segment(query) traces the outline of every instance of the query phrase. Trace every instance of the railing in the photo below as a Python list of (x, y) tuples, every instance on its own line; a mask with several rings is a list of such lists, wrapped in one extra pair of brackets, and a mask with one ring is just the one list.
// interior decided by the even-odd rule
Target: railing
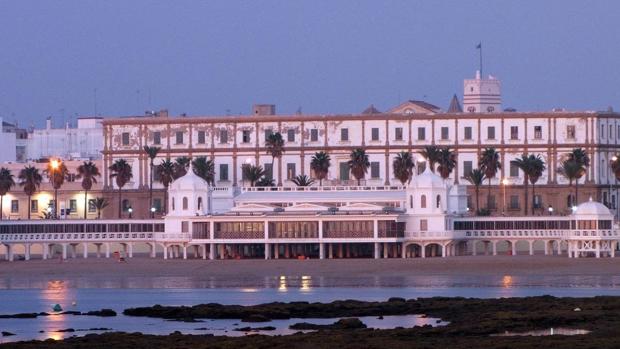
[(552, 239), (564, 238), (567, 234), (568, 230), (474, 230), (470, 231), (464, 231), (464, 238), (490, 238), (494, 239), (511, 238), (521, 239), (544, 238), (554, 238)]
[(188, 241), (192, 238), (191, 237), (190, 233), (157, 233), (159, 234), (155, 234), (155, 239), (158, 240), (173, 240), (177, 241), (179, 240)]
[(325, 231), (323, 234), (323, 238), (328, 238), (326, 239), (333, 238), (373, 238), (374, 234), (372, 231)]
[(8, 243), (13, 242), (29, 242), (33, 243), (60, 242), (99, 242), (130, 241), (150, 241), (154, 239), (155, 233), (46, 233), (30, 233), (26, 234), (0, 234), (0, 241)]
[(434, 239), (445, 239), (460, 238), (463, 236), (462, 232), (452, 231), (406, 231), (404, 235), (405, 238)]
[(359, 186), (338, 185), (334, 186), (319, 186), (297, 187), (282, 186), (276, 187), (242, 187), (241, 192), (262, 192), (266, 191), (285, 192), (295, 192), (300, 191), (304, 192), (325, 191), (398, 191), (406, 189), (402, 186)]
[(567, 237), (572, 238), (577, 238), (577, 239), (581, 238), (585, 239), (595, 237), (595, 238), (610, 239), (618, 239), (620, 236), (620, 231), (616, 230), (572, 230), (568, 232)]

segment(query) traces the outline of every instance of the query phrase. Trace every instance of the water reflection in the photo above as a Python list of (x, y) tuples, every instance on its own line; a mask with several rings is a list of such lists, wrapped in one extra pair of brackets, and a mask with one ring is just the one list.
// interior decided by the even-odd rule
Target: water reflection
[(505, 275), (502, 279), (502, 287), (507, 288), (512, 287), (513, 283), (513, 280), (512, 276), (509, 275)]
[(511, 332), (507, 331), (503, 333), (490, 335), (493, 336), (498, 336), (502, 337), (507, 336), (507, 337), (516, 336), (545, 336), (564, 335), (569, 336), (580, 335), (584, 335), (590, 333), (591, 331), (581, 329), (559, 328), (551, 328), (543, 330), (537, 330), (522, 332)]
[(287, 290), (287, 283), (286, 276), (280, 276), (279, 281), (278, 291), (282, 292), (286, 292)]
[(311, 289), (312, 281), (310, 276), (302, 276), (301, 281), (301, 285), (300, 290), (303, 292), (309, 292)]

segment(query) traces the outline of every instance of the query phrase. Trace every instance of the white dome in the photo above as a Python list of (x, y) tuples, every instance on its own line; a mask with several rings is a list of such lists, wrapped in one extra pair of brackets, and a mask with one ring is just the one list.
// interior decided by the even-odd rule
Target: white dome
[(170, 186), (169, 191), (182, 190), (197, 191), (201, 191), (207, 190), (208, 184), (205, 180), (195, 174), (191, 165), (186, 174), (172, 182)]
[(574, 214), (577, 216), (581, 215), (585, 215), (592, 216), (592, 215), (599, 216), (610, 216), (611, 214), (610, 210), (604, 205), (598, 202), (592, 200), (591, 196), (589, 200), (590, 201), (579, 204)]
[(430, 170), (430, 166), (427, 166), (425, 170), (421, 175), (415, 176), (412, 180), (412, 185), (417, 188), (446, 188), (446, 183), (442, 177), (434, 173)]

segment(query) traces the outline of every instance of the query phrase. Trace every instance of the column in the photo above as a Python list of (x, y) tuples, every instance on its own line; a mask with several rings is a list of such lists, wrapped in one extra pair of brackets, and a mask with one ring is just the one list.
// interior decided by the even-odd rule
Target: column
[(561, 246), (561, 242), (562, 241), (558, 240), (557, 245), (557, 254), (560, 255), (562, 254)]
[(616, 247), (617, 242), (615, 241), (611, 241), (610, 244), (611, 246), (610, 257), (613, 258), (615, 257), (615, 253)]
[(202, 244), (201, 246), (202, 252), (202, 259), (205, 260), (207, 259), (207, 246), (206, 244)]
[(321, 259), (325, 259), (325, 244), (323, 243), (319, 243), (319, 258)]
[(545, 240), (544, 243), (544, 254), (547, 255), (549, 254), (549, 244), (550, 242)]
[(378, 220), (376, 219), (374, 220), (373, 221), (373, 235), (374, 239), (377, 239), (378, 237)]
[(374, 259), (378, 259), (380, 258), (380, 254), (381, 250), (380, 247), (380, 243), (376, 242), (374, 244)]
[(105, 243), (106, 251), (106, 258), (110, 258), (110, 245), (109, 243)]
[(493, 256), (496, 256), (497, 254), (497, 242), (495, 241), (493, 241), (491, 242), (492, 246), (492, 252)]
[(65, 243), (66, 244), (62, 244), (62, 260), (67, 259), (67, 244)]
[(401, 256), (404, 260), (406, 257), (406, 248), (405, 243), (402, 243), (402, 247)]
[(264, 246), (264, 257), (266, 260), (272, 258), (270, 257), (271, 247), (269, 243), (265, 243)]
[(183, 251), (183, 259), (186, 260), (187, 258), (187, 245), (184, 244), (182, 247)]
[(96, 257), (99, 258), (100, 258), (101, 250), (101, 244), (96, 244)]
[(30, 255), (31, 245), (29, 244), (25, 244), (25, 260), (30, 260)]
[(426, 244), (422, 244), (420, 245), (421, 247), (421, 258), (426, 258)]
[(595, 247), (595, 252), (596, 258), (600, 258), (600, 241), (594, 241)]
[(87, 243), (83, 243), (82, 246), (83, 244), (83, 258), (86, 259), (88, 258), (88, 247)]
[(149, 245), (151, 246), (150, 256), (152, 258), (156, 258), (156, 245), (157, 244), (153, 243)]
[(127, 242), (128, 256), (129, 258), (133, 258), (133, 243), (129, 242), (128, 244)]
[(383, 246), (383, 258), (386, 259), (388, 258), (388, 243), (385, 243), (384, 241)]
[(274, 257), (275, 259), (279, 259), (279, 245), (280, 244), (276, 243), (274, 245)]
[(328, 244), (329, 248), (329, 259), (333, 259), (333, 244), (331, 243)]
[(444, 258), (446, 257), (446, 251), (447, 245), (443, 244), (445, 245), (441, 245), (442, 247), (441, 253), (441, 257)]
[(512, 256), (516, 256), (517, 255), (516, 244), (517, 241), (511, 241), (511, 254)]
[(10, 262), (14, 261), (14, 255), (13, 246), (9, 244), (7, 245), (8, 259)]
[(48, 259), (49, 249), (49, 245), (47, 243), (43, 243), (42, 246), (42, 256), (43, 260), (44, 260)]
[(164, 260), (167, 260), (168, 258), (168, 246), (164, 244), (163, 248), (164, 246), (163, 256)]
[(572, 243), (572, 241), (568, 241), (567, 246), (568, 257), (571, 258), (573, 258)]
[(71, 255), (74, 260), (76, 258), (76, 254), (77, 244), (71, 244)]
[(534, 241), (530, 240), (528, 241), (529, 245), (529, 255), (534, 255), (533, 244), (534, 246)]

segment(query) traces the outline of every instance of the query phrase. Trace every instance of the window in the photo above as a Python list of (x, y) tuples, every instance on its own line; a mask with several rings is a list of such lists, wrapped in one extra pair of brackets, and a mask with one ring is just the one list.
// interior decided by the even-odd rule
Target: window
[(422, 208), (426, 208), (426, 195), (421, 195), (420, 202), (420, 207)]
[(183, 197), (182, 200), (182, 209), (184, 210), (188, 210), (188, 199), (187, 197)]
[(464, 129), (464, 139), (467, 140), (471, 140), (472, 138), (472, 127), (468, 126), (467, 125)]
[(123, 132), (122, 135), (122, 145), (126, 146), (129, 145), (129, 133), (127, 132)]
[(410, 195), (409, 202), (410, 200), (410, 207), (411, 209), (415, 208), (413, 206), (413, 195)]
[(73, 199), (72, 198), (69, 202), (69, 213), (76, 213), (77, 211), (77, 200)]
[(423, 173), (425, 171), (426, 167), (426, 161), (421, 161), (423, 162), (417, 162), (416, 169), (417, 167), (417, 173), (418, 175)]
[(287, 132), (287, 141), (290, 142), (295, 142), (295, 130), (293, 129), (288, 129)]
[(612, 125), (609, 125), (609, 137), (610, 139), (614, 136), (612, 134), (613, 130)]
[(273, 130), (271, 129), (265, 129), (264, 132), (264, 136), (266, 142), (273, 133)]
[(89, 199), (88, 202), (88, 211), (89, 213), (93, 213), (97, 211), (96, 210), (95, 199)]
[(573, 194), (569, 194), (567, 197), (567, 202), (566, 200), (567, 206), (568, 208), (572, 208), (575, 201), (574, 195)]
[(287, 179), (290, 180), (291, 180), (296, 177), (296, 168), (295, 163), (287, 163)]
[(473, 167), (473, 165), (472, 161), (464, 161), (463, 164), (463, 173), (462, 171), (463, 177), (467, 177), (472, 171)]
[(311, 129), (310, 132), (310, 141), (313, 142), (317, 142), (318, 140), (318, 129)]
[(490, 195), (492, 196), (488, 197), (488, 205), (489, 209), (496, 209), (497, 207), (496, 202), (495, 198), (496, 199), (494, 195)]
[(184, 233), (188, 233), (189, 231), (189, 222), (187, 221), (182, 221), (181, 224), (181, 232)]
[(420, 231), (427, 231), (428, 229), (428, 223), (427, 219), (421, 219), (420, 222)]
[(605, 132), (604, 125), (601, 125), (601, 137), (604, 138), (605, 138)]
[(200, 210), (202, 209), (202, 197), (198, 197), (197, 202), (197, 209)]
[(198, 144), (205, 144), (205, 131), (198, 131)]
[(124, 212), (128, 212), (128, 211), (131, 206), (130, 201), (128, 199), (124, 199), (122, 202), (122, 211)]
[(533, 199), (533, 206), (535, 209), (539, 209), (542, 208), (542, 199), (541, 195), (535, 195)]
[(403, 129), (402, 127), (399, 127), (395, 128), (395, 140), (398, 141), (402, 141), (403, 139)]
[(349, 139), (349, 137), (348, 128), (343, 128), (340, 130), (341, 136), (341, 141), (348, 141)]
[(340, 176), (340, 180), (349, 180), (349, 167), (347, 162), (342, 162), (340, 163), (339, 164)]
[(520, 207), (519, 200), (519, 196), (517, 195), (511, 195), (510, 198), (510, 204), (509, 208), (512, 209), (519, 209)]
[(268, 163), (264, 164), (264, 174), (265, 178), (272, 179), (273, 179), (273, 164), (271, 163)]
[(374, 141), (378, 141), (379, 139), (379, 129), (377, 128), (372, 128), (371, 131), (371, 140)]
[(575, 130), (575, 126), (573, 125), (567, 125), (567, 138), (571, 139), (575, 139), (576, 134)]
[(162, 200), (160, 198), (156, 198), (154, 199), (153, 200), (153, 207), (154, 207), (156, 212), (161, 212), (162, 210)]
[(513, 140), (518, 140), (519, 136), (518, 135), (518, 126), (511, 126), (510, 129), (510, 139)]
[(448, 140), (449, 136), (449, 131), (448, 127), (441, 127), (441, 140)]
[(375, 179), (380, 177), (380, 163), (378, 162), (371, 162), (370, 164), (371, 174), (371, 178)]
[[(30, 205), (30, 211), (33, 212), (38, 212), (38, 200), (31, 200)], [(52, 209), (55, 205), (54, 204), (54, 200), (51, 200), (50, 203), (50, 207), (52, 207)]]
[(487, 139), (491, 140), (495, 140), (495, 127), (493, 126), (488, 126), (487, 129)]
[(425, 140), (425, 128), (423, 127), (418, 127), (417, 132), (417, 139), (420, 140)]
[(250, 143), (250, 130), (243, 130), (242, 133), (242, 142), (245, 143)]
[(226, 129), (221, 129), (220, 132), (220, 142), (221, 144), (228, 143), (228, 133)]
[(441, 206), (441, 197), (442, 196), (438, 195), (436, 197), (436, 208), (440, 208)]
[(220, 164), (219, 167), (219, 177), (220, 181), (227, 181), (229, 180), (228, 171), (228, 164)]
[(160, 145), (161, 143), (161, 132), (157, 131), (153, 133), (153, 143), (156, 145)]
[(19, 201), (17, 200), (11, 200), (11, 213), (18, 213), (19, 211)]
[(542, 139), (542, 126), (535, 126), (534, 129), (534, 139)]
[(183, 136), (184, 136), (182, 131), (177, 131), (175, 135), (176, 140), (176, 144), (183, 144), (184, 142)]
[(519, 175), (519, 170), (518, 166), (514, 164), (511, 161), (510, 166), (510, 177), (518, 177)]

